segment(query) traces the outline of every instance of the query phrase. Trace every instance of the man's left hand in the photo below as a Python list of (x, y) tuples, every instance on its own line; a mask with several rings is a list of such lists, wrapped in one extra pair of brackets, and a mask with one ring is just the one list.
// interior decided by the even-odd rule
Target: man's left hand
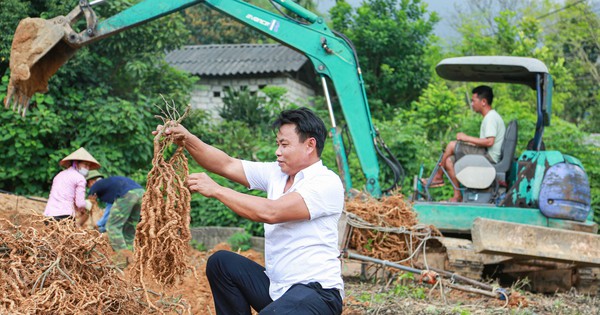
[(188, 187), (191, 192), (197, 192), (207, 197), (213, 197), (216, 193), (222, 186), (218, 184), (211, 178), (205, 173), (194, 173), (189, 175), (186, 183)]

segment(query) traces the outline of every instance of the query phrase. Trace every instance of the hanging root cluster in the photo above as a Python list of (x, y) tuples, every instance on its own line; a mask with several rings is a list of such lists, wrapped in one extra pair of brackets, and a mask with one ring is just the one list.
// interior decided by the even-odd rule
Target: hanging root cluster
[(27, 218), (27, 225), (18, 225), (0, 217), (0, 314), (142, 314), (146, 308), (141, 301), (141, 294), (123, 278), (122, 271), (113, 265), (109, 256), (112, 251), (106, 239), (96, 231), (79, 229), (72, 220), (53, 221), (38, 214), (30, 214)]
[(400, 192), (395, 194), (377, 199), (362, 194), (351, 200), (346, 200), (346, 211), (349, 228), (349, 236), (347, 236), (348, 248), (354, 250), (360, 254), (383, 260), (400, 263), (411, 259), (415, 253), (432, 234), (440, 234), (435, 228), (418, 224), (416, 214)]
[[(185, 184), (188, 173), (188, 164), (182, 146), (177, 147), (170, 158), (166, 158), (174, 140), (160, 132), (154, 137), (154, 154), (152, 170), (148, 173), (146, 191), (142, 199), (141, 220), (137, 226), (134, 244), (134, 259), (131, 271), (134, 281), (140, 283), (145, 288), (152, 283), (146, 282), (149, 276), (154, 283), (164, 286), (173, 286), (189, 268), (187, 258), (189, 254), (191, 234), (190, 229), (190, 207), (191, 195)], [(189, 106), (183, 115), (179, 115), (176, 110), (167, 103), (166, 117), (162, 117), (165, 128), (178, 124), (188, 114)], [(147, 301), (151, 303), (147, 295)]]

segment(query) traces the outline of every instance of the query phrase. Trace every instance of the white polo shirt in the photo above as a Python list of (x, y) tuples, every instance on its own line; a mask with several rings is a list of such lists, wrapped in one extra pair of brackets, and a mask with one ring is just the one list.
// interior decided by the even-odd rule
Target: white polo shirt
[(266, 273), (270, 280), (269, 294), (274, 301), (281, 296), (294, 284), (301, 283), (319, 282), (323, 288), (328, 289), (334, 288), (339, 290), (342, 297), (344, 296), (338, 245), (338, 222), (344, 206), (344, 190), (339, 176), (328, 169), (319, 161), (296, 174), (293, 185), (286, 193), (284, 189), (288, 176), (284, 174), (276, 162), (267, 163), (263, 162), (242, 161), (246, 177), (250, 185), (249, 189), (256, 189), (266, 191), (269, 199), (275, 200), (287, 193), (296, 192), (302, 196), (310, 213), (310, 219), (305, 221), (299, 221), (276, 224), (264, 224), (265, 234), (265, 261)]

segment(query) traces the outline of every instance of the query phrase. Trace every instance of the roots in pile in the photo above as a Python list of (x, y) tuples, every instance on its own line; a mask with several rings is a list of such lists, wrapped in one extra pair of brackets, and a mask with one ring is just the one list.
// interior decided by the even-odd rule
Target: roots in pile
[(27, 217), (28, 225), (16, 225), (0, 217), (0, 314), (142, 314), (145, 307), (140, 301), (141, 295), (122, 277), (122, 271), (112, 265), (110, 257), (111, 249), (105, 237), (95, 231), (79, 229), (72, 220), (53, 221), (36, 214), (32, 214)]
[[(189, 255), (191, 234), (189, 226), (190, 222), (190, 207), (191, 195), (185, 184), (188, 173), (187, 159), (182, 145), (176, 149), (174, 154), (167, 160), (165, 156), (173, 143), (172, 137), (166, 136), (160, 132), (154, 139), (154, 157), (152, 162), (153, 166), (147, 177), (146, 191), (142, 199), (141, 220), (137, 227), (134, 243), (134, 260), (132, 270), (133, 281), (141, 283), (142, 287), (147, 288), (146, 280), (148, 276), (161, 286), (172, 286), (189, 268), (187, 259)], [(187, 112), (176, 120), (171, 117), (163, 118), (165, 128), (169, 125), (176, 124), (184, 118)], [(170, 117), (177, 112), (171, 107), (172, 111), (167, 110)]]
[[(348, 222), (351, 228), (349, 239), (349, 248), (354, 250), (360, 254), (379, 259), (395, 262), (401, 262), (407, 260), (421, 244), (423, 240), (431, 236), (433, 227), (419, 226), (416, 215), (409, 202), (407, 202), (402, 194), (397, 193), (391, 196), (383, 197), (379, 200), (368, 196), (362, 195), (346, 202), (346, 210), (348, 214)], [(434, 233), (439, 234), (436, 229)]]

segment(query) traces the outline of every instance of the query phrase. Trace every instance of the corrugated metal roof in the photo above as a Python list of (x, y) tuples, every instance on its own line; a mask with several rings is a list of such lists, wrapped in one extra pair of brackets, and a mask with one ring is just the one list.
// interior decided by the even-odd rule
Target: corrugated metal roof
[(285, 46), (278, 44), (233, 44), (229, 45), (197, 45), (185, 46), (181, 49), (169, 52), (166, 56), (166, 60), (171, 66), (195, 75), (204, 76), (218, 76), (229, 75), (274, 73), (298, 71), (308, 60), (305, 56)]

